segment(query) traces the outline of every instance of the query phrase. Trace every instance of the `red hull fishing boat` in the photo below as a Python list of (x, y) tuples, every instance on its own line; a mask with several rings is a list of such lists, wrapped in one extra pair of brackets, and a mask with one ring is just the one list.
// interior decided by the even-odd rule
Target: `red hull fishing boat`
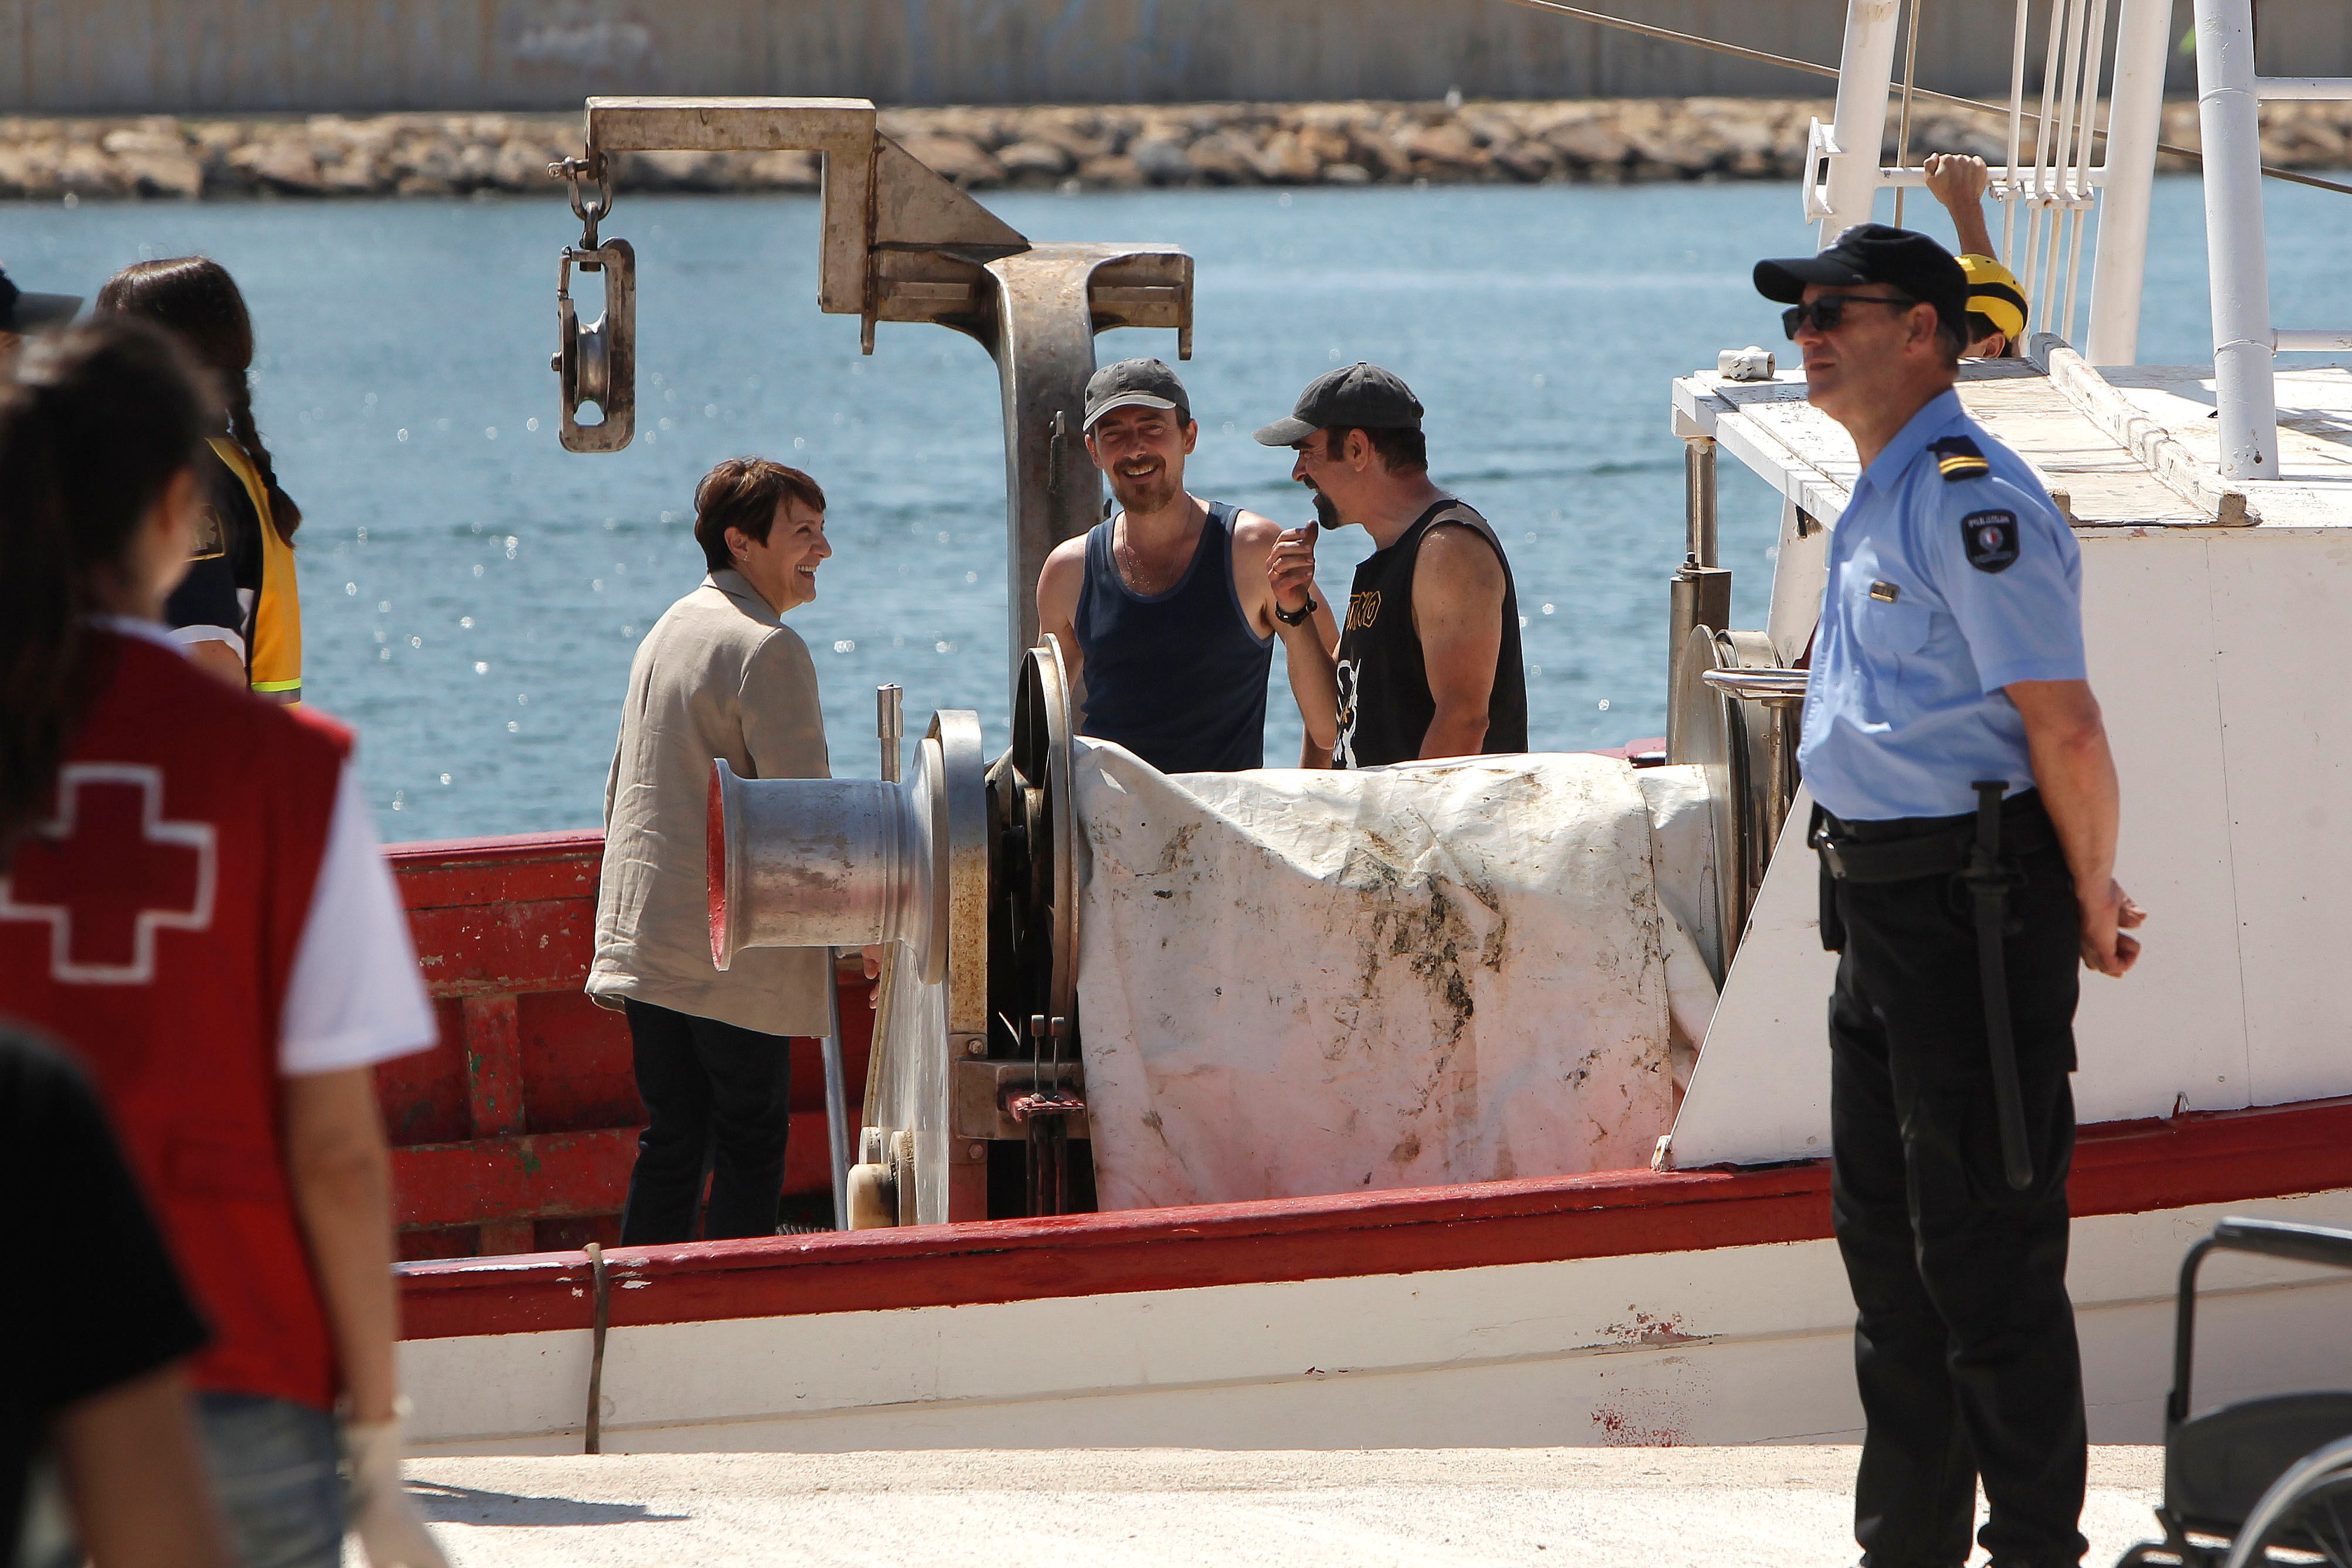
[[(609, 1252), (636, 1118), (623, 1028), (583, 998), (599, 842), (583, 834), (402, 847), (394, 856), (445, 1025), (438, 1051), (383, 1070), (404, 1230), (404, 1361), (420, 1444), (442, 1451), (1067, 1446), (1351, 1447), (1835, 1440), (1858, 1435), (1848, 1291), (1829, 1230), (1823, 956), (1791, 728), (1831, 534), (1856, 477), (1853, 448), (1760, 350), (1735, 350), (1670, 394), (1689, 476), (1688, 557), (1672, 589), (1671, 732), (1664, 754), (1479, 759), (1360, 774), (1159, 777), (1117, 748), (1076, 741), (1051, 645), (1022, 663), (1010, 750), (985, 759), (971, 714), (939, 714), (903, 780), (890, 723), (881, 780), (713, 782), (712, 931), (718, 962), (743, 946), (890, 944), (878, 1014), (845, 981), (840, 1038), (795, 1061), (795, 1085), (819, 1085), (830, 1050), (846, 1092), (795, 1102), (791, 1190), (838, 1197), (851, 1229)], [(1963, 402), (2039, 469), (2083, 541), (2089, 653), (2130, 801), (2122, 877), (2155, 913), (2147, 960), (2126, 983), (2085, 987), (2072, 1272), (2095, 1441), (2158, 1437), (2177, 1260), (2225, 1211), (2352, 1223), (2352, 1005), (2332, 966), (2352, 915), (2352, 851), (2330, 821), (2352, 760), (2352, 695), (2308, 676), (2310, 640), (2352, 597), (2352, 371), (2273, 368), (2273, 352), (2352, 349), (2352, 334), (2275, 329), (2256, 288), (2263, 255), (2245, 0), (2200, 0), (2204, 68), (2246, 79), (2206, 103), (2219, 365), (2135, 364), (2168, 7), (2093, 0), (2032, 110), (2021, 68), (1993, 194), (2042, 327), (2029, 359), (1967, 366)], [(604, 218), (604, 158), (635, 149), (811, 148), (824, 158), (824, 308), (972, 333), (1003, 368), (1014, 589), (1099, 497), (1070, 429), (1097, 329), (1190, 327), (1191, 260), (1171, 247), (1034, 245), (908, 156), (855, 100), (592, 99), (576, 180), (583, 216)], [(2214, 1271), (2200, 1391), (2226, 1399), (2326, 1381), (2352, 1283), (2266, 1261)], [(1816, 127), (1802, 199), (1830, 233), (1921, 172), (1881, 163), (1896, 8), (1854, 0), (1832, 123)], [(633, 256), (592, 225), (565, 267), (605, 277), (605, 316), (583, 326), (562, 299), (566, 444), (607, 450), (627, 440)], [(1714, 549), (1715, 464), (1725, 452), (1766, 480), (1782, 507), (1769, 624), (1738, 631)], [(1026, 592), (1013, 591), (1012, 647), (1035, 644)]]

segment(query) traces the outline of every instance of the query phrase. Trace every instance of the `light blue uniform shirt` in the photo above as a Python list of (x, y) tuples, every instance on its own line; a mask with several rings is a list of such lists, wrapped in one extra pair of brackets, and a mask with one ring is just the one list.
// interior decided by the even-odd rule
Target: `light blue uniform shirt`
[[(2074, 536), (2027, 465), (1965, 414), (1956, 392), (1948, 391), (1924, 406), (1866, 468), (1828, 543), (1827, 581), (1808, 684), (1799, 765), (1815, 800), (1837, 817), (1855, 821), (1958, 815), (1976, 809), (1973, 780), (2002, 779), (2011, 793), (2033, 786), (2022, 719), (2002, 688), (2013, 682), (2085, 678), (2080, 606), (2080, 553)], [(1990, 471), (1948, 479), (1933, 444), (1957, 437), (1971, 441)]]

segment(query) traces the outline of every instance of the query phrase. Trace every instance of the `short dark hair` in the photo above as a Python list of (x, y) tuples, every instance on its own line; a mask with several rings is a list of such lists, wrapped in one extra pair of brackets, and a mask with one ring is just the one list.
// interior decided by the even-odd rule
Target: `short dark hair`
[(725, 536), (731, 527), (756, 542), (765, 543), (778, 510), (788, 501), (796, 501), (822, 514), (827, 504), (820, 486), (806, 473), (767, 459), (739, 456), (723, 461), (708, 473), (696, 488), (694, 533), (711, 571), (728, 570), (734, 564)]
[(1972, 345), (1997, 334), (2003, 336), (2003, 347), (1998, 358), (2022, 358), (2021, 345), (1988, 316), (1980, 312), (1969, 311), (1966, 317), (1969, 345)]
[(1326, 456), (1334, 459), (1341, 457), (1349, 433), (1360, 429), (1381, 460), (1385, 469), (1391, 473), (1425, 472), (1428, 466), (1425, 434), (1417, 428), (1348, 426), (1334, 426), (1324, 429)]

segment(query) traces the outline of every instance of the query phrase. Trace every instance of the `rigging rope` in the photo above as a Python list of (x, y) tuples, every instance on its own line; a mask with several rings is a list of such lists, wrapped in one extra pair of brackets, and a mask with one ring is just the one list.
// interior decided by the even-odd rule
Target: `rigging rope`
[[(1664, 41), (1683, 44), (1708, 51), (1835, 80), (1841, 72), (1835, 68), (1591, 11), (1556, 0), (1507, 0), (1522, 7), (1559, 15)], [(2260, 172), (2265, 177), (2351, 195), (2352, 185), (2269, 165), (2261, 165)], [(1916, 98), (2007, 119), (2010, 111), (2006, 107), (1918, 88)], [(2202, 156), (2198, 151), (2159, 141), (2156, 151), (2187, 159), (2202, 167)], [(2105, 141), (2107, 132), (2094, 130), (2090, 134)]]

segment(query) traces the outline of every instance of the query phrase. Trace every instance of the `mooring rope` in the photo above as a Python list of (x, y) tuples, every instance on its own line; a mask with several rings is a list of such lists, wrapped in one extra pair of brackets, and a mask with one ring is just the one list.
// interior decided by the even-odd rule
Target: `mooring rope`
[[(1835, 68), (1596, 12), (1554, 0), (1507, 0), (1523, 7), (1566, 16), (1667, 42), (1671, 42), (1801, 73), (1835, 79), (1841, 72)], [(2005, 107), (1925, 89), (1916, 89), (1919, 99), (2006, 119), (2011, 111)], [(2265, 177), (2352, 195), (2352, 185), (2264, 164), (2259, 171)], [(2203, 161), (2199, 151), (2158, 141), (2156, 151), (2191, 160), (2201, 168)], [(2105, 141), (2107, 132), (2095, 130), (2091, 133)]]

